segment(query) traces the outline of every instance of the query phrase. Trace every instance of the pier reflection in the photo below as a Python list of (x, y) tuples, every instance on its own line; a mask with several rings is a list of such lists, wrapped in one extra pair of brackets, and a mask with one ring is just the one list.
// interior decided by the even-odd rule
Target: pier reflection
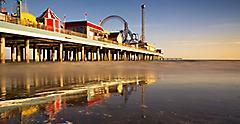
[(90, 108), (96, 105), (100, 104), (112, 96), (117, 96), (122, 97), (122, 104), (127, 104), (130, 97), (132, 93), (139, 90), (141, 94), (141, 98), (140, 103), (144, 110), (144, 85), (154, 83), (156, 82), (156, 76), (152, 72), (147, 72), (143, 74), (132, 74), (128, 75), (122, 74), (113, 75), (109, 74), (96, 75), (80, 74), (71, 74), (61, 73), (53, 75), (28, 74), (28, 72), (22, 76), (11, 77), (2, 75), (0, 79), (1, 88), (0, 109), (0, 123), (29, 123), (32, 121), (34, 124), (36, 120), (29, 119), (33, 116), (39, 120), (44, 120), (43, 123), (50, 123), (56, 119), (58, 115), (58, 113), (69, 108), (69, 107)]

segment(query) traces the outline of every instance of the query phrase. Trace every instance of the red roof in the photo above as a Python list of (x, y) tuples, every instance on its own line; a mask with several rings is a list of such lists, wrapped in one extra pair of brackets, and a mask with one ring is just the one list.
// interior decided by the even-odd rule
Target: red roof
[(65, 22), (65, 26), (68, 27), (73, 27), (84, 26), (88, 26), (95, 29), (103, 31), (103, 28), (100, 26), (89, 21), (77, 21), (73, 22)]
[(48, 7), (47, 10), (46, 10), (38, 17), (37, 18), (37, 19), (41, 19), (46, 18), (55, 19), (60, 21), (60, 20), (52, 10)]

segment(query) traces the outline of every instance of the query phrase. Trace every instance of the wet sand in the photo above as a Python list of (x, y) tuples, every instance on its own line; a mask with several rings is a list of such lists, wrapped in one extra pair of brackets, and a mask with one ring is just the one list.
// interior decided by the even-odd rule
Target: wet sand
[(117, 124), (128, 123), (154, 123), (158, 124), (167, 123), (173, 123), (180, 124), (184, 123), (197, 124), (207, 123), (212, 124), (231, 123), (236, 124), (240, 123), (240, 61), (170, 61), (166, 62), (92, 62), (76, 63), (72, 62), (56, 63), (6, 64), (0, 66), (1, 99), (0, 100), (0, 123), (105, 123)]

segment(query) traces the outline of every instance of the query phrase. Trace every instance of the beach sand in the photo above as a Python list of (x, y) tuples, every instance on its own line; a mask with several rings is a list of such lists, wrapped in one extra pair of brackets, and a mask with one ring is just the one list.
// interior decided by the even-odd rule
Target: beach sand
[[(84, 62), (42, 63), (32, 63), (28, 64), (20, 63), (0, 65), (1, 97), (0, 103), (1, 123), (21, 123), (39, 123), (108, 123), (113, 123), (117, 124), (122, 123), (154, 123), (158, 124), (163, 123), (179, 123), (200, 124), (205, 123), (214, 124), (229, 123), (236, 124), (240, 123), (240, 75), (240, 61), (156, 61), (146, 62), (143, 61), (139, 62)], [(60, 95), (68, 91), (78, 90), (84, 87), (84, 92), (79, 95), (74, 94), (70, 95)], [(43, 97), (47, 97), (50, 92), (52, 96), (50, 100), (37, 100), (39, 96)], [(18, 101), (30, 99), (36, 99), (36, 102), (31, 101), (26, 103), (17, 104)], [(18, 118), (19, 113), (28, 113), (28, 114)], [(56, 103), (60, 104), (59, 109), (56, 109)], [(105, 84), (112, 84), (106, 89)], [(127, 81), (134, 82), (125, 84)], [(52, 104), (55, 107), (49, 108)]]

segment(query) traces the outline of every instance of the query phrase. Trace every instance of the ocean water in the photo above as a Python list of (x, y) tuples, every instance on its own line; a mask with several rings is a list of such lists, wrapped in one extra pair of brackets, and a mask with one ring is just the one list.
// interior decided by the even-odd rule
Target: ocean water
[(0, 124), (16, 124), (20, 123), (27, 124), (43, 124), (47, 123), (68, 124), (89, 124), (93, 123), (104, 124), (240, 124), (240, 61), (169, 61), (167, 62), (108, 62), (62, 63), (10, 64), (0, 65)]

